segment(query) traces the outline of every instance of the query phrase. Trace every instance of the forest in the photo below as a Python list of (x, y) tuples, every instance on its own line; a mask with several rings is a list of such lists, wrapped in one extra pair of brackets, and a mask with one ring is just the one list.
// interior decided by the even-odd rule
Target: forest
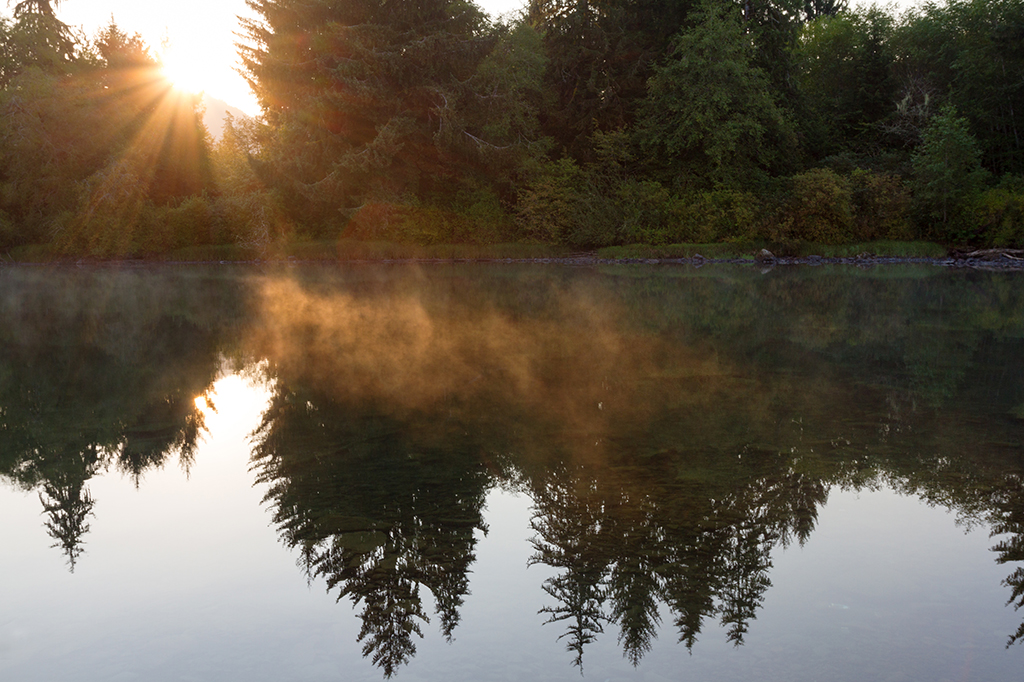
[(515, 15), (493, 19), (470, 0), (247, 0), (256, 17), (242, 20), (238, 44), (244, 72), (263, 112), (258, 118), (229, 119), (216, 142), (202, 124), (200, 99), (171, 87), (151, 46), (116, 20), (91, 38), (65, 24), (52, 0), (21, 0), (0, 18), (0, 251), (6, 260), (35, 257), (149, 257), (226, 246), (264, 255), (300, 243), (541, 244), (577, 250), (628, 244), (832, 245), (924, 240), (947, 246), (1021, 248), (1024, 237), (1024, 0), (951, 0), (925, 3), (905, 11), (829, 0), (534, 0)]

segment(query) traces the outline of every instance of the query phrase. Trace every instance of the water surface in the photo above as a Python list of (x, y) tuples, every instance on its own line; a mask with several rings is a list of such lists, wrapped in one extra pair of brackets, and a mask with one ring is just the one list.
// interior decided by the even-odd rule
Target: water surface
[(1024, 289), (1016, 273), (948, 272), (936, 268), (788, 269), (448, 265), (272, 268), (0, 269), (0, 575), (7, 579), (0, 616), (0, 676), (18, 680), (125, 680), (554, 679), (980, 680), (1019, 679), (1024, 583), (1022, 449), (1024, 426)]

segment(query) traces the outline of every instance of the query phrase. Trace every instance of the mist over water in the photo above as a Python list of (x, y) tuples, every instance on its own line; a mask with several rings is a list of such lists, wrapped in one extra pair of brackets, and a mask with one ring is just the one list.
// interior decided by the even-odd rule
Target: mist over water
[[(36, 543), (38, 555), (17, 550), (3, 569), (16, 576), (39, 565), (66, 589), (67, 608), (107, 609), (79, 595), (115, 579), (111, 560), (126, 550), (109, 534), (120, 499), (167, 499), (152, 515), (153, 533), (134, 533), (131, 546), (160, 557), (160, 537), (203, 535), (197, 528), (250, 517), (205, 559), (204, 541), (183, 552), (208, 569), (183, 568), (201, 584), (204, 572), (218, 587), (197, 589), (207, 601), (234, 603), (232, 583), (270, 595), (309, 583), (320, 601), (291, 596), (266, 609), (300, 619), (297, 603), (340, 632), (329, 641), (304, 628), (290, 646), (304, 653), (294, 680), (391, 676), (488, 680), (506, 669), (543, 677), (673, 674), (688, 659), (694, 673), (729, 680), (757, 660), (757, 670), (794, 670), (787, 679), (814, 679), (807, 662), (844, 662), (850, 680), (875, 676), (881, 648), (904, 654), (911, 680), (982, 654), (964, 679), (996, 679), (1019, 663), (1019, 619), (1005, 603), (1019, 604), (1024, 409), (1024, 291), (1012, 274), (903, 269), (868, 272), (822, 269), (758, 272), (735, 268), (571, 268), (465, 265), (429, 267), (285, 268), (5, 269), (0, 277), (0, 470), (10, 495), (37, 510), (9, 541)], [(884, 551), (902, 568), (867, 582), (841, 577), (835, 561), (875, 522), (894, 528), (890, 547), (856, 550), (859, 560)], [(26, 677), (36, 646), (11, 634), (0, 662), (26, 679), (72, 679), (54, 668), (48, 677)], [(785, 637), (821, 617), (848, 630), (818, 624), (803, 634), (821, 645), (789, 661)], [(281, 679), (246, 665), (223, 664), (218, 679)], [(222, 658), (240, 656), (232, 619), (219, 615)], [(197, 656), (189, 631), (207, 627), (195, 621), (172, 638), (182, 662)], [(195, 675), (185, 661), (157, 673), (141, 657), (122, 672)], [(89, 658), (99, 671), (114, 634), (99, 629)], [(826, 567), (798, 581), (810, 602), (792, 592), (804, 555)], [(859, 664), (835, 649), (843, 632), (866, 653)], [(484, 624), (496, 616), (533, 626), (503, 635)], [(236, 553), (282, 568), (264, 582)], [(964, 628), (939, 636), (933, 624), (968, 615)], [(905, 601), (907, 572), (932, 589)], [(469, 663), (473, 650), (488, 650), (501, 670)], [(15, 610), (9, 631), (31, 631), (35, 620)], [(167, 581), (156, 564), (143, 564), (154, 586)], [(224, 560), (237, 568), (225, 583), (213, 566)], [(964, 552), (957, 539), (971, 527), (971, 543), (983, 551)], [(845, 545), (830, 524), (852, 524)], [(177, 618), (162, 605), (157, 629)], [(922, 520), (903, 528), (889, 514)], [(132, 598), (144, 604), (150, 590), (139, 586)], [(514, 580), (495, 566), (517, 566)], [(55, 660), (69, 661), (63, 642)]]

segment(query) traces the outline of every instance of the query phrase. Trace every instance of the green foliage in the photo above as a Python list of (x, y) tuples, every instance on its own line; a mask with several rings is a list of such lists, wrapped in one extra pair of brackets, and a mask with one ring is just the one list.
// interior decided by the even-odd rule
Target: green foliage
[(0, 209), (0, 248), (12, 244), (17, 243), (18, 239), (18, 227), (6, 212)]
[(843, 243), (853, 239), (853, 216), (852, 191), (848, 180), (828, 169), (813, 169), (791, 177), (792, 189), (791, 202), (788, 208), (789, 238), (805, 241), (827, 244)]
[(620, 236), (619, 240), (625, 243), (661, 244), (673, 241), (670, 236), (674, 220), (672, 196), (666, 187), (657, 182), (649, 180), (628, 179), (617, 186), (615, 198), (621, 212), (621, 224), (618, 231)]
[[(527, 144), (520, 136), (530, 134), (530, 97), (540, 56), (531, 51), (531, 36), (515, 30), (502, 41), (488, 31), (481, 9), (465, 0), (429, 0), (417, 3), (381, 3), (365, 0), (344, 3), (258, 0), (250, 3), (261, 19), (244, 22), (250, 43), (243, 48), (244, 64), (272, 133), (261, 155), (261, 176), (268, 186), (279, 191), (292, 216), (322, 233), (320, 226), (338, 228), (344, 221), (342, 216), (369, 201), (400, 203), (441, 193), (502, 146)], [(472, 120), (474, 110), (485, 113), (491, 105), (477, 100), (476, 82), (498, 90), (492, 108), (505, 108), (510, 116), (496, 124), (507, 139), (484, 140), (484, 120)], [(498, 41), (501, 49), (491, 64), (480, 65)], [(498, 75), (502, 66), (513, 68), (513, 73)]]
[[(436, 260), (513, 260), (558, 258), (566, 256), (570, 252), (569, 248), (535, 243), (457, 244), (439, 244), (427, 245), (346, 238), (336, 240), (311, 242), (305, 241), (292, 241), (284, 245), (281, 255), (291, 260), (324, 261)], [(252, 257), (244, 254), (233, 259)]]
[(971, 199), (980, 191), (986, 175), (980, 164), (981, 152), (965, 118), (959, 116), (955, 108), (948, 106), (935, 116), (923, 133), (921, 145), (915, 152), (912, 159), (914, 172), (913, 187), (920, 220), (925, 222), (924, 232), (940, 239), (962, 243), (974, 238), (974, 227), (970, 223), (966, 210)]
[(269, 144), (269, 132), (267, 126), (253, 119), (236, 120), (230, 114), (226, 118), (222, 136), (212, 151), (213, 178), (218, 195), (211, 206), (215, 216), (210, 220), (211, 240), (219, 243), (230, 242), (243, 247), (247, 253), (255, 253), (265, 258), (295, 232), (294, 221), (289, 220), (279, 191), (268, 188), (257, 171), (262, 150)]
[(792, 157), (795, 139), (785, 115), (778, 105), (767, 74), (753, 63), (754, 51), (735, 6), (709, 4), (704, 7), (697, 25), (678, 34), (673, 40), (671, 57), (656, 69), (648, 84), (648, 93), (641, 105), (637, 129), (638, 142), (657, 170), (688, 187), (736, 186), (756, 175), (781, 166), (787, 155)]
[(598, 250), (598, 258), (627, 260), (632, 259), (672, 259), (693, 258), (698, 255), (706, 258), (739, 259), (750, 260), (754, 251), (747, 244), (731, 243), (672, 243), (661, 245), (635, 244), (620, 246), (605, 247)]
[(514, 231), (512, 218), (502, 207), (498, 196), (490, 189), (480, 189), (474, 192), (465, 192), (458, 195), (444, 207), (436, 203), (367, 202), (353, 215), (344, 232), (345, 238), (406, 243), (424, 245), (447, 244), (483, 244), (500, 242)]
[(971, 206), (970, 219), (977, 227), (982, 243), (995, 247), (1024, 248), (1024, 179), (1017, 177), (1007, 177), (1002, 180), (999, 185), (983, 192), (974, 199)]
[(852, 194), (851, 200), (854, 217), (853, 239), (858, 241), (889, 240), (903, 240), (912, 238), (914, 233), (910, 218), (911, 197), (908, 189), (899, 176), (889, 173), (876, 173), (856, 168), (849, 177)]
[(19, 75), (31, 68), (55, 76), (67, 75), (79, 70), (85, 54), (80, 41), (71, 28), (57, 18), (49, 2), (28, 0), (16, 3), (14, 9), (14, 22), (0, 16), (0, 88), (6, 88)]
[[(749, 0), (736, 7), (741, 7), (744, 24), (754, 48), (753, 64), (764, 71), (769, 77), (773, 90), (782, 101), (790, 102), (796, 98), (793, 50), (797, 39), (802, 13), (807, 4), (806, 0)], [(706, 6), (714, 7), (719, 4), (713, 0)], [(827, 4), (829, 0), (823, 0), (822, 5)]]
[(137, 172), (127, 162), (107, 167), (87, 181), (83, 187), (82, 209), (74, 214), (63, 214), (55, 223), (54, 247), (58, 253), (70, 256), (88, 256), (106, 258), (138, 257), (165, 254), (176, 249), (212, 243), (219, 233), (218, 216), (209, 198), (205, 194), (187, 197), (177, 205), (157, 205), (147, 200), (143, 191), (144, 185)]
[(824, 14), (802, 26), (794, 54), (798, 75), (799, 89), (808, 111), (800, 121), (808, 141), (809, 151), (819, 159), (847, 148), (868, 148), (877, 141), (880, 132), (879, 123), (890, 114), (896, 94), (896, 83), (892, 74), (894, 58), (889, 42), (895, 25), (892, 18), (876, 7), (836, 15)]
[(85, 79), (65, 79), (31, 67), (16, 77), (16, 87), (0, 90), (0, 206), (20, 228), (10, 243), (23, 243), (46, 240), (51, 229), (50, 222), (57, 213), (75, 210), (79, 194), (77, 184), (99, 169), (104, 161), (104, 134), (108, 128), (101, 112), (92, 105), (96, 84)]
[(358, 238), (427, 245), (525, 240), (582, 248), (638, 242), (654, 245), (751, 239), (839, 244), (923, 236), (948, 242), (1008, 245), (1019, 243), (1017, 189), (983, 190), (984, 169), (1020, 174), (1024, 5), (1018, 0), (947, 0), (897, 16), (890, 10), (847, 7), (831, 0), (751, 0), (741, 5), (704, 0), (533, 0), (520, 19), (492, 23), (471, 0), (427, 0), (418, 3), (314, 0), (250, 0), (256, 18), (245, 21), (244, 69), (264, 109), (260, 120), (231, 120), (214, 150), (197, 114), (195, 99), (174, 104), (146, 42), (112, 22), (88, 43), (59, 21), (49, 0), (27, 0), (15, 4), (13, 19), (0, 19), (0, 248), (51, 242), (57, 254), (123, 257), (229, 242), (266, 257), (283, 252), (286, 241)]
[(472, 178), (456, 177), (471, 190), (482, 181), (491, 181), (503, 196), (510, 197), (523, 182), (525, 176), (546, 153), (551, 143), (541, 135), (539, 117), (541, 111), (549, 102), (543, 87), (543, 77), (547, 65), (540, 34), (526, 23), (518, 22), (508, 26), (497, 26), (494, 48), (481, 60), (471, 82), (471, 92), (464, 94), (461, 101), (462, 114), (445, 120), (435, 137), (435, 141), (478, 167)]
[(827, 16), (845, 15), (848, 9), (848, 4), (847, 0), (805, 0), (804, 5), (804, 18), (808, 21)]
[(544, 83), (551, 101), (541, 115), (544, 133), (554, 139), (558, 152), (584, 164), (595, 160), (594, 131), (607, 132), (630, 127), (636, 119), (638, 108), (645, 95), (648, 81), (656, 65), (666, 54), (673, 36), (685, 23), (694, 2), (689, 0), (530, 0), (526, 20), (540, 32), (548, 60)]
[(923, 97), (929, 97), (937, 104), (950, 103), (967, 119), (977, 139), (985, 167), (997, 174), (1024, 172), (1024, 92), (1018, 75), (1024, 71), (1024, 4), (1018, 0), (948, 0), (942, 3), (926, 3), (908, 13), (894, 36), (894, 48), (899, 56), (898, 77), (902, 83), (902, 96), (920, 102)]
[(596, 173), (580, 166), (570, 158), (564, 158), (544, 164), (528, 190), (521, 196), (517, 209), (518, 223), (524, 238), (580, 246), (604, 245), (612, 241), (620, 220), (612, 197), (606, 193)]
[(476, 231), (480, 226), (468, 216), (441, 208), (428, 206), (429, 207), (404, 207), (397, 212), (393, 231), (389, 236), (400, 241), (408, 241), (419, 244), (462, 243), (474, 241), (480, 234)]
[(816, 168), (775, 182), (762, 196), (756, 230), (751, 231), (753, 236), (783, 245), (804, 242), (827, 246), (879, 240), (904, 240), (914, 237), (909, 219), (910, 196), (907, 188), (899, 177), (891, 174), (855, 169), (848, 175), (842, 175), (829, 168)]
[(761, 218), (761, 202), (751, 193), (733, 189), (719, 189), (687, 194), (675, 202), (674, 221), (669, 238), (672, 243), (696, 243), (703, 244), (726, 240), (741, 240), (755, 233)]
[[(6, 60), (0, 90), (0, 208), (15, 226), (0, 237), (4, 245), (17, 245), (52, 241), (59, 253), (123, 256), (137, 249), (139, 235), (150, 232), (137, 223), (145, 218), (147, 204), (176, 206), (183, 198), (203, 192), (209, 181), (208, 141), (196, 110), (199, 101), (173, 95), (141, 39), (121, 32), (113, 22), (97, 37), (95, 54), (86, 50), (77, 37), (54, 64), (36, 58), (38, 52), (54, 48), (48, 38), (27, 32), (23, 25), (0, 23), (0, 47), (23, 41), (37, 51), (0, 50)], [(56, 20), (48, 3), (20, 3), (19, 23), (32, 15), (40, 27)], [(157, 239), (154, 244), (180, 242)]]
[(145, 169), (138, 158), (126, 158), (106, 166), (89, 177), (81, 186), (80, 210), (72, 216), (65, 214), (65, 222), (55, 225), (53, 243), (57, 251), (68, 255), (111, 256), (126, 256), (135, 253), (134, 233), (140, 222), (145, 202)]

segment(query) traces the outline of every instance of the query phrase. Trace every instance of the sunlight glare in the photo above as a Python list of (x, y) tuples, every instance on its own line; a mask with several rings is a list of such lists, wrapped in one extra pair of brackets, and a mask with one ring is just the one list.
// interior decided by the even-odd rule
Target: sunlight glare
[(208, 89), (211, 67), (202, 58), (202, 54), (193, 53), (180, 49), (165, 49), (161, 55), (162, 69), (165, 76), (177, 89), (193, 94), (200, 94)]
[(214, 409), (205, 394), (194, 398), (194, 404), (197, 410), (201, 412), (205, 416), (209, 415)]
[(253, 374), (246, 376), (246, 371), (227, 374), (218, 379), (207, 393), (195, 399), (196, 407), (202, 412), (206, 426), (212, 435), (236, 434), (250, 434), (259, 424), (262, 416), (268, 408), (273, 389), (273, 385), (257, 379), (253, 370)]

